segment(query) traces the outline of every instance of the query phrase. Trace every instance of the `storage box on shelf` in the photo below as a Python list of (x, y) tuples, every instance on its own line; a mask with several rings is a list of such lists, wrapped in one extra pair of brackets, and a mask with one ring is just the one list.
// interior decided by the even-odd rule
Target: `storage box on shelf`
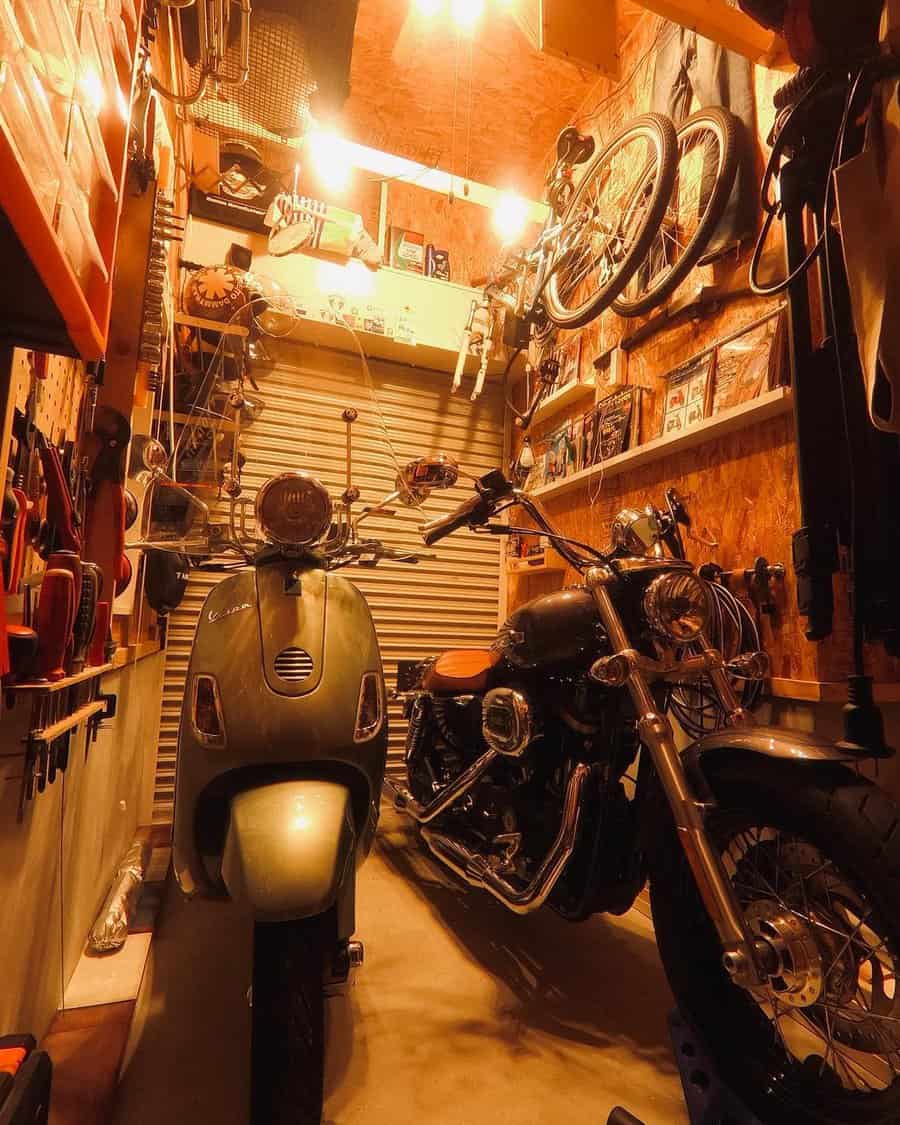
[(6, 337), (18, 343), (97, 360), (105, 350), (109, 318), (114, 252), (127, 160), (127, 120), (133, 86), (138, 38), (138, 10), (117, 0), (75, 0), (36, 0), (26, 5), (0, 0), (0, 159), (4, 173), (0, 180), (0, 206), (5, 216), (0, 238), (7, 266), (0, 289), (3, 298), (0, 328)]

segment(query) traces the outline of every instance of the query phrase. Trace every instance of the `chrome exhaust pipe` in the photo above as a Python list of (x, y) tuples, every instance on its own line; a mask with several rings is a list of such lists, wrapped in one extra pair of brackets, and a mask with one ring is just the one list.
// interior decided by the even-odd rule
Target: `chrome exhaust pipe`
[(474, 786), (487, 770), (498, 758), (498, 752), (491, 749), (486, 752), (464, 771), (451, 783), (440, 791), (430, 803), (423, 805), (415, 799), (409, 790), (388, 778), (384, 778), (383, 791), (392, 801), (396, 809), (406, 813), (421, 823), (427, 824), (445, 811)]
[(581, 814), (583, 790), (591, 772), (590, 766), (579, 764), (574, 770), (567, 785), (560, 826), (556, 839), (531, 882), (525, 888), (516, 888), (499, 874), (484, 857), (443, 833), (424, 828), (422, 835), (428, 846), (438, 859), (471, 885), (484, 888), (512, 911), (519, 914), (527, 914), (541, 907), (547, 900), (575, 848)]

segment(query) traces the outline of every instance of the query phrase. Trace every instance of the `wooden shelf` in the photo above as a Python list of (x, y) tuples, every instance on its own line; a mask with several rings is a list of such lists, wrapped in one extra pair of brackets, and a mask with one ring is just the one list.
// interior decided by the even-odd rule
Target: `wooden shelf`
[(596, 388), (593, 379), (589, 381), (572, 381), (552, 392), (536, 409), (533, 416), (532, 423), (538, 423), (543, 419), (583, 399), (594, 397)]
[(554, 552), (546, 552), (519, 558), (507, 558), (506, 563), (506, 570), (509, 575), (527, 575), (545, 573), (563, 573), (567, 569), (564, 561)]
[(752, 401), (744, 403), (706, 419), (696, 425), (673, 436), (661, 436), (574, 474), (531, 490), (532, 496), (544, 498), (565, 493), (580, 487), (599, 474), (608, 477), (616, 476), (641, 466), (699, 446), (715, 438), (719, 438), (779, 416), (790, 410), (792, 401), (790, 388), (778, 387), (761, 395)]
[[(91, 222), (104, 266), (102, 271), (95, 263), (80, 280), (72, 267), (59, 234), (39, 204), (34, 184), (6, 121), (0, 113), (0, 209), (7, 220), (15, 239), (4, 238), (4, 252), (28, 259), (14, 270), (15, 282), (7, 287), (3, 321), (4, 333), (15, 342), (65, 354), (79, 354), (84, 361), (101, 359), (107, 349), (112, 289), (119, 222), (128, 173), (127, 126), (118, 112), (108, 108), (98, 120), (117, 189), (116, 196), (103, 184), (91, 201)], [(137, 69), (138, 31), (129, 27), (126, 32), (132, 62), (126, 84), (119, 90), (125, 103), (130, 106)], [(138, 27), (142, 5), (138, 3)]]
[(243, 325), (224, 323), (191, 316), (177, 311), (174, 316), (175, 325), (182, 325), (219, 333), (219, 334), (245, 338), (249, 335), (249, 329)]
[[(836, 703), (841, 704), (848, 702), (848, 687), (846, 681), (811, 681), (783, 678), (774, 678), (770, 681), (769, 693), (772, 697), (809, 702)], [(900, 702), (900, 683), (874, 683), (873, 688), (874, 701), (879, 704)]]
[(114, 668), (113, 661), (102, 665), (86, 668), (82, 672), (68, 676), (60, 680), (52, 682), (42, 681), (10, 684), (6, 690), (17, 693), (24, 692), (39, 694), (52, 694), (69, 688), (78, 684), (105, 674)]
[[(458, 351), (421, 342), (408, 343), (388, 335), (356, 328), (352, 331), (344, 325), (303, 317), (289, 335), (288, 339), (358, 355), (354, 334), (368, 359), (384, 360), (399, 364), (441, 372), (452, 373), (456, 366)], [(462, 386), (457, 394), (462, 398), (469, 398), (480, 362), (478, 357), (469, 355), (466, 362)], [(502, 352), (488, 361), (487, 379), (496, 379), (502, 376), (508, 363)], [(520, 357), (519, 364), (524, 371), (524, 358)]]

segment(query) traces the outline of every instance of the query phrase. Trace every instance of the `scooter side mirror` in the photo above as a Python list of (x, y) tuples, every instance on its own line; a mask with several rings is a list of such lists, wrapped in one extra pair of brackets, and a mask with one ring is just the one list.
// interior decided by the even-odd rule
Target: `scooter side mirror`
[(441, 453), (427, 457), (419, 458), (408, 463), (397, 477), (396, 486), (399, 501), (408, 506), (414, 506), (425, 500), (433, 489), (446, 489), (454, 486), (458, 480), (460, 471), (457, 461), (447, 454)]

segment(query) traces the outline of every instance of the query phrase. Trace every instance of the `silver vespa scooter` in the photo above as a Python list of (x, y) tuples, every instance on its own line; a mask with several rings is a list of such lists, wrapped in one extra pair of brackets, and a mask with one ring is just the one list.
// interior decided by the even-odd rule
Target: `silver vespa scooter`
[(204, 603), (191, 654), (179, 732), (174, 837), (174, 869), (183, 892), (229, 897), (250, 909), (254, 922), (252, 994), (251, 1125), (319, 1125), (323, 1094), (323, 988), (347, 978), (351, 967), (362, 962), (362, 944), (353, 940), (356, 871), (368, 853), (376, 830), (387, 745), (385, 690), (378, 642), (367, 603), (353, 584), (335, 571), (353, 562), (371, 566), (383, 559), (414, 563), (421, 557), (396, 551), (360, 533), (363, 519), (394, 504), (419, 505), (433, 488), (449, 487), (458, 479), (456, 463), (443, 455), (413, 461), (398, 475), (395, 492), (354, 520), (350, 509), (360, 494), (350, 481), (350, 429), (357, 412), (344, 411), (348, 435), (347, 486), (336, 509), (322, 484), (304, 471), (283, 473), (261, 486), (255, 504), (257, 531), (266, 541), (211, 591)]

